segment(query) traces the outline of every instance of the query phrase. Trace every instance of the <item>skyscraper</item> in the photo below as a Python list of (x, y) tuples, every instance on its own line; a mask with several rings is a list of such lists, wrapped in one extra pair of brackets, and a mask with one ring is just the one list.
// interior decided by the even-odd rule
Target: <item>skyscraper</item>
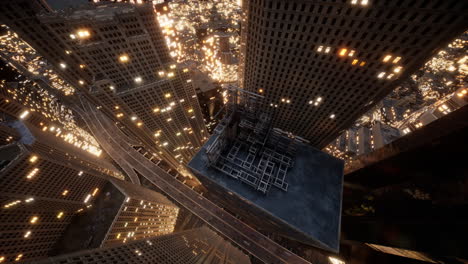
[(466, 20), (464, 16), (468, 9), (467, 3), (462, 1), (427, 1), (415, 3), (414, 1), (379, 1), (353, 0), (337, 2), (316, 2), (297, 0), (289, 1), (265, 0), (242, 1), (245, 14), (242, 30), (241, 85), (244, 89), (265, 95), (266, 100), (265, 107), (277, 105), (273, 126), (308, 139), (312, 145), (321, 148), (328, 144), (361, 115), (378, 102), (398, 84), (399, 80), (407, 76), (417, 69), (444, 44), (465, 29)]
[[(128, 134), (142, 141), (175, 167), (187, 161), (201, 145), (207, 134), (195, 92), (192, 86), (188, 70), (174, 63), (169, 54), (164, 38), (158, 25), (151, 5), (114, 4), (91, 6), (79, 10), (53, 11), (48, 8), (42, 8), (44, 4), (40, 1), (27, 1), (25, 6), (20, 3), (8, 1), (2, 4), (5, 9), (10, 8), (0, 18), (41, 54), (55, 68), (57, 73), (74, 86), (80, 89), (82, 94), (109, 116), (121, 124)], [(57, 46), (52, 49), (44, 48), (44, 42), (52, 42)], [(36, 30), (28, 27), (39, 27), (42, 34), (29, 33)], [(33, 3), (41, 6), (40, 10), (33, 10)], [(42, 11), (40, 16), (30, 14)]]
[(40, 264), (53, 263), (102, 263), (103, 260), (108, 261), (114, 261), (118, 263), (147, 263), (180, 264), (203, 263), (211, 264), (220, 263), (228, 263), (249, 264), (250, 260), (248, 256), (215, 233), (206, 227), (189, 230), (139, 241), (128, 243), (128, 244), (78, 252), (66, 255), (56, 257), (34, 263)]
[[(104, 246), (171, 233), (174, 229), (178, 208), (160, 194), (142, 187), (118, 180), (88, 166), (83, 156), (70, 147), (67, 152), (51, 146), (54, 142), (40, 134), (15, 124), (20, 135), (19, 141), (0, 147), (1, 166), (0, 177), (2, 184), (0, 188), (1, 197), (0, 220), (2, 227), (0, 232), (2, 236), (0, 258), (7, 262), (37, 259), (62, 253), (72, 249), (80, 249)], [(10, 128), (1, 130), (7, 132)]]

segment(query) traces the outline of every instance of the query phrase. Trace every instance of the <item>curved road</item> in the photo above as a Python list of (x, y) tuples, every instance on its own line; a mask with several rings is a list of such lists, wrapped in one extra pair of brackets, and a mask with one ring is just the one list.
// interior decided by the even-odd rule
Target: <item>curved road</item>
[(83, 117), (90, 129), (101, 145), (112, 158), (119, 162), (122, 162), (126, 168), (132, 168), (138, 172), (169, 196), (181, 204), (222, 234), (250, 253), (266, 263), (271, 264), (289, 263), (293, 264), (298, 263), (305, 264), (309, 262), (294, 254), (242, 222), (190, 188), (167, 173), (145, 157), (126, 142), (125, 137), (119, 129), (106, 117), (84, 99), (82, 102), (85, 112)]

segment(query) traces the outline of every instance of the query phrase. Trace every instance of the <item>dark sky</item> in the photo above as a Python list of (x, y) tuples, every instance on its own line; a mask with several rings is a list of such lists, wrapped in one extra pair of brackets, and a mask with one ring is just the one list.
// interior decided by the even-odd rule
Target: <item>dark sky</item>
[(84, 4), (88, 3), (88, 0), (46, 0), (49, 5), (54, 9), (61, 9), (69, 7), (75, 7)]

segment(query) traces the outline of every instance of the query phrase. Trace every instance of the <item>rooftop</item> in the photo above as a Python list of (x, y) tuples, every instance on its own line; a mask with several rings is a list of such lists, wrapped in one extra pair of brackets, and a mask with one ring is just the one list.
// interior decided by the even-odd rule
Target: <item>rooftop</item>
[(294, 165), (286, 176), (288, 187), (287, 191), (274, 188), (266, 195), (254, 189), (250, 186), (227, 175), (213, 168), (207, 166), (208, 159), (205, 154), (206, 147), (210, 145), (215, 140), (216, 134), (208, 141), (189, 163), (189, 167), (230, 191), (235, 193), (251, 202), (256, 206), (287, 223), (291, 226), (332, 249), (337, 249), (339, 244), (343, 175), (343, 162), (338, 159), (307, 145), (300, 146), (297, 150), (297, 154), (294, 160)]

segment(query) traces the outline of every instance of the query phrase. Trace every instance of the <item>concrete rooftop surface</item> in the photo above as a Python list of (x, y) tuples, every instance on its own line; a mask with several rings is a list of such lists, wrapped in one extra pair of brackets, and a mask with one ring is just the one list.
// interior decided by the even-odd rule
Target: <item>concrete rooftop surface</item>
[(297, 155), (294, 159), (294, 167), (288, 171), (285, 180), (289, 185), (287, 193), (273, 186), (267, 196), (250, 186), (215, 169), (207, 167), (207, 158), (205, 154), (205, 148), (213, 142), (217, 135), (213, 135), (189, 163), (188, 166), (218, 184), (244, 198), (298, 230), (329, 248), (333, 250), (339, 250), (339, 240), (343, 181), (343, 162), (340, 160), (310, 146), (301, 144), (297, 151)]

